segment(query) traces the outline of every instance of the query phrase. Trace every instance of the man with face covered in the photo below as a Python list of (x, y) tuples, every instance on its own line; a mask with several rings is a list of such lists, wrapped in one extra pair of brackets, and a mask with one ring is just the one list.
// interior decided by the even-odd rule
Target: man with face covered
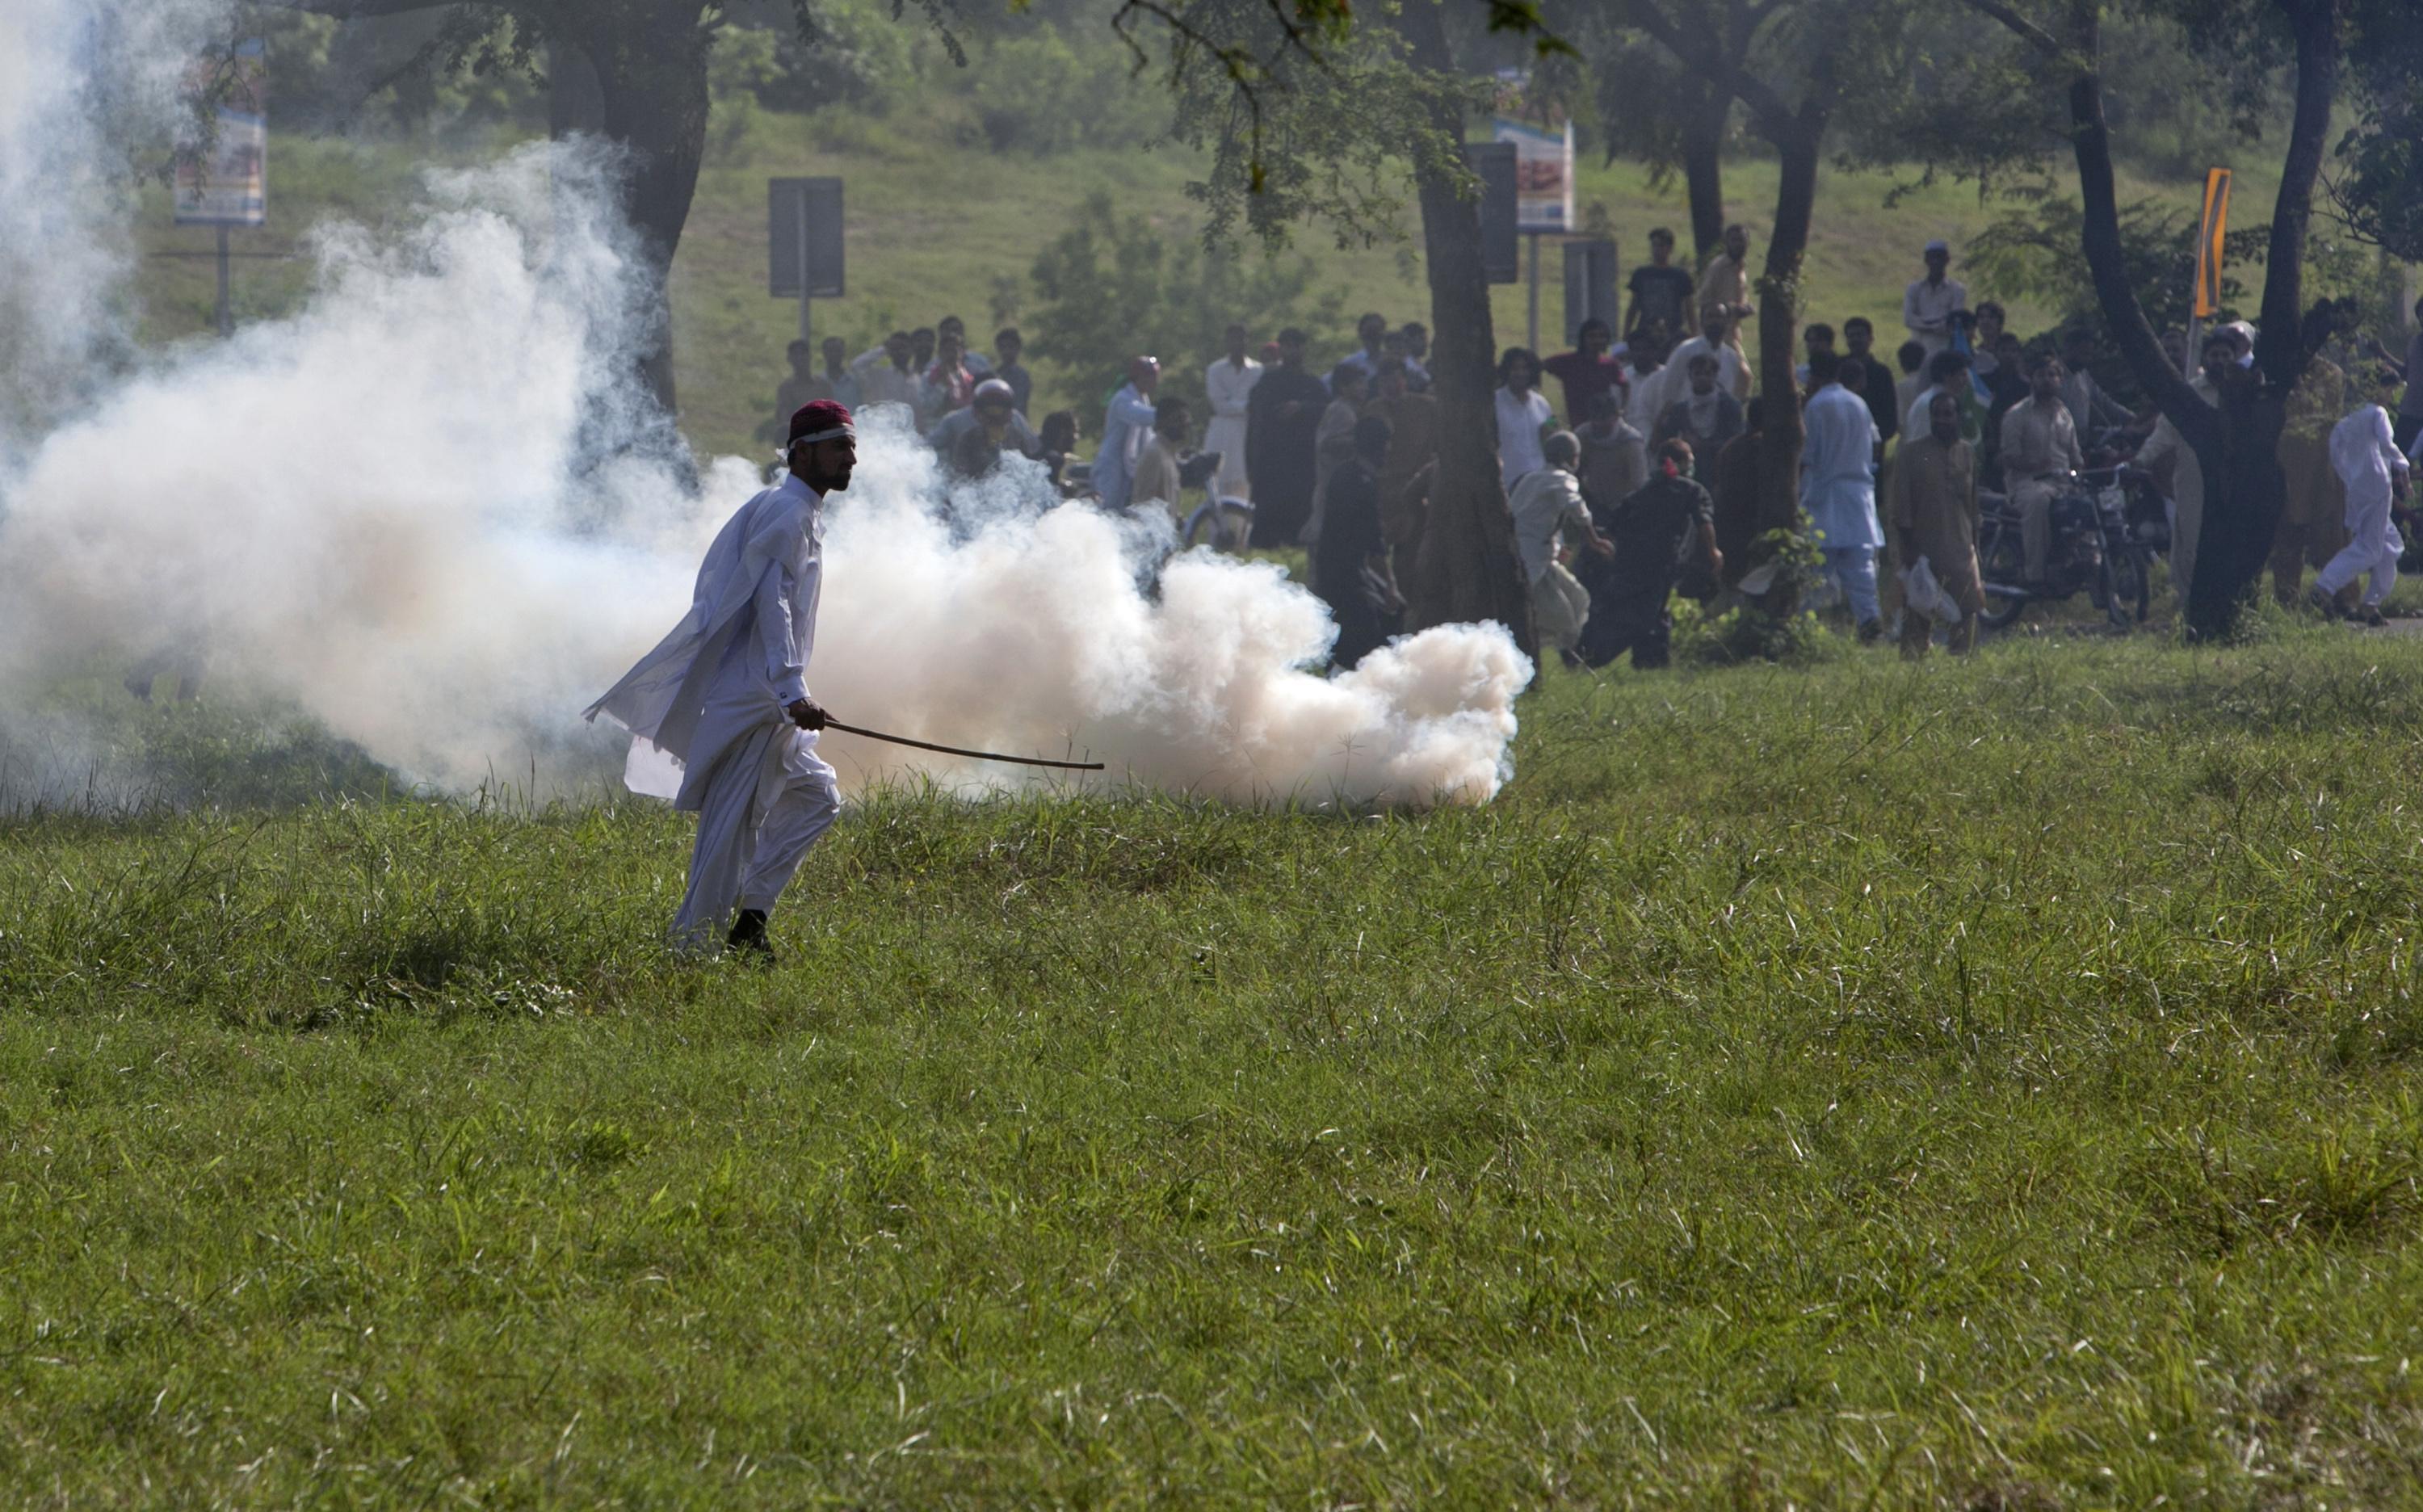
[[(1973, 449), (1961, 438), (1959, 404), (1952, 394), (1940, 394), (1930, 402), (1927, 434), (1904, 439), (1889, 477), (1886, 512), (1899, 568), (1907, 575), (1922, 559), (1963, 614), (1949, 631), (1949, 648), (1957, 655), (1972, 648), (1984, 598), (1975, 546), (1979, 518)], [(1906, 657), (1924, 657), (1931, 642), (1933, 623), (1929, 615), (1905, 603), (1900, 648)]]
[(1741, 400), (1746, 400), (1750, 390), (1750, 368), (1737, 345), (1730, 342), (1719, 322), (1710, 321), (1699, 335), (1674, 347), (1666, 357), (1665, 364), (1653, 379), (1648, 409), (1653, 431), (1672, 405), (1684, 398), (1689, 388), (1689, 369), (1693, 358), (1705, 355), (1717, 361), (1717, 387)]
[(981, 434), (993, 458), (1007, 451), (1034, 459), (1042, 456), (1042, 442), (1015, 407), (1015, 393), (1006, 381), (996, 377), (978, 383), (970, 405), (948, 415), (926, 437), (938, 456), (959, 471), (970, 471), (962, 459), (985, 454), (973, 448), (967, 438)]

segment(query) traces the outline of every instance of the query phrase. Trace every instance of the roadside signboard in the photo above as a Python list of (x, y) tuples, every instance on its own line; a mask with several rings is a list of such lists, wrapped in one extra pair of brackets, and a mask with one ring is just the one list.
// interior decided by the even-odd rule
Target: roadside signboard
[(768, 183), (769, 296), (838, 298), (844, 295), (843, 180), (837, 177), (771, 178)]
[(2231, 177), (2229, 168), (2209, 169), (2205, 191), (2198, 245), (2193, 313), (2198, 319), (2209, 319), (2219, 313), (2223, 265)]
[(1564, 234), (1574, 226), (1574, 135), (1569, 120), (1544, 124), (1500, 117), (1494, 123), (1493, 139), (1514, 146), (1517, 164), (1517, 211), (1519, 231), (1533, 234)]
[(174, 223), (225, 227), (258, 227), (265, 224), (266, 90), (265, 56), (262, 41), (254, 40), (240, 43), (224, 64), (227, 72), (197, 76), (193, 87), (198, 92), (212, 91), (219, 94), (214, 139), (201, 150), (179, 159), (174, 175)]

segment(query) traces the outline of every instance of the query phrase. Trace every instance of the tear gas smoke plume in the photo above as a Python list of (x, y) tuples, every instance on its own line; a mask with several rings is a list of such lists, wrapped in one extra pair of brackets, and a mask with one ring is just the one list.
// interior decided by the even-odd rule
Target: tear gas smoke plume
[[(458, 788), (536, 763), (546, 786), (575, 788), (620, 766), (620, 733), (581, 726), (577, 712), (681, 616), (705, 542), (760, 483), (752, 464), (721, 458), (692, 493), (665, 461), (626, 454), (599, 465), (584, 448), (636, 432), (628, 354), (639, 328), (627, 234), (612, 209), (611, 164), (600, 150), (537, 143), (478, 171), (434, 173), (407, 228), (380, 237), (352, 227), (319, 234), (317, 291), (296, 316), (167, 354), (25, 443), (0, 479), (0, 703), (19, 705), (56, 667), (206, 645), (214, 682), (288, 699), (411, 777)], [(1502, 782), (1527, 662), (1497, 627), (1438, 629), (1381, 652), (1335, 680), (1304, 672), (1332, 636), (1324, 608), (1272, 567), (1198, 552), (1171, 559), (1153, 592), (1138, 587), (1166, 537), (1084, 506), (1040, 507), (1038, 480), (1010, 472), (948, 501), (923, 442), (879, 413), (865, 420), (857, 481), (830, 505), (825, 589), (810, 686), (839, 718), (953, 743), (1106, 760), (1104, 777), (1243, 801), (1484, 802)], [(924, 771), (961, 789), (1010, 785), (1029, 776), (830, 735), (824, 747), (847, 782)], [(55, 162), (10, 141), (0, 162)], [(36, 381), (18, 362), (6, 384)]]

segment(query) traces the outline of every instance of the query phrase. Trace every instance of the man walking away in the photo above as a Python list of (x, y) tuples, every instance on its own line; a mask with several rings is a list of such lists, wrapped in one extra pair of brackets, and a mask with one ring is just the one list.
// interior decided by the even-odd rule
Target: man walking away
[(1861, 642), (1873, 642), (1882, 630), (1875, 566), (1876, 549), (1884, 543), (1875, 506), (1875, 450), (1878, 433), (1863, 400), (1840, 382), (1846, 370), (1856, 381), (1865, 381), (1859, 363), (1827, 355), (1813, 361), (1811, 381), (1817, 388), (1806, 405), (1801, 503), (1813, 536), (1823, 552), (1827, 574), (1839, 584), (1850, 607)]
[(1931, 355), (1948, 348), (1951, 341), (1951, 317), (1954, 311), (1966, 310), (1966, 286), (1946, 277), (1950, 260), (1948, 245), (1940, 239), (1927, 243), (1924, 250), (1924, 277), (1907, 285), (1903, 312), (1905, 326)]
[(1671, 230), (1661, 226), (1649, 231), (1650, 263), (1636, 267), (1628, 279), (1629, 302), (1623, 327), (1627, 344), (1655, 323), (1662, 322), (1667, 332), (1680, 331), (1692, 324), (1689, 318), (1695, 289), (1690, 273), (1671, 263), (1676, 241)]
[(1591, 607), (1579, 645), (1582, 661), (1595, 668), (1629, 652), (1636, 671), (1667, 667), (1671, 655), (1671, 597), (1695, 554), (1702, 561), (1713, 582), (1724, 572), (1724, 559), (1717, 545), (1710, 495), (1688, 477), (1694, 462), (1687, 443), (1675, 438), (1660, 447), (1655, 474), (1607, 510), (1593, 507), (1593, 516), (1614, 545), (1610, 561), (1585, 562)]
[(1157, 390), (1159, 364), (1151, 356), (1139, 356), (1129, 362), (1128, 382), (1115, 394), (1107, 406), (1102, 438), (1091, 475), (1104, 509), (1116, 512), (1125, 510), (1130, 501), (1133, 470), (1154, 421), (1153, 396)]
[(2044, 355), (2030, 372), (2031, 397), (2006, 413), (2002, 427), (2000, 459), (2006, 495), (2021, 516), (2026, 586), (2042, 586), (2051, 545), (2050, 509), (2068, 476), (2085, 466), (2071, 417), (2061, 396), (2066, 372), (2059, 358)]
[(2390, 416), (2380, 404), (2367, 404), (2337, 422), (2331, 434), (2332, 460), (2346, 489), (2346, 522), (2351, 541), (2320, 570), (2309, 604), (2327, 617), (2335, 615), (2334, 597), (2360, 575), (2370, 575), (2359, 616), (2375, 627), (2384, 623), (2381, 606), (2395, 584), (2403, 541), (2391, 515), (2393, 503), (2403, 501), (2409, 489), (2410, 461), (2397, 447)]
[(1519, 556), (1528, 583), (1534, 627), (1540, 646), (1556, 648), (1570, 665), (1577, 664), (1577, 641), (1589, 612), (1589, 596), (1573, 574), (1557, 560), (1558, 539), (1568, 534), (1602, 557), (1611, 555), (1615, 548), (1596, 528), (1586, 506), (1576, 473), (1581, 446), (1572, 432), (1555, 432), (1541, 444), (1544, 464), (1521, 477), (1510, 499)]
[(1277, 361), (1268, 365), (1248, 398), (1247, 465), (1255, 509), (1252, 544), (1263, 548), (1294, 545), (1310, 514), (1314, 495), (1316, 434), (1330, 396), (1320, 379), (1305, 370), (1306, 335), (1292, 326), (1279, 333)]
[(1212, 411), (1204, 447), (1220, 454), (1221, 460), (1214, 486), (1215, 496), (1251, 498), (1251, 486), (1247, 473), (1248, 404), (1252, 390), (1263, 375), (1264, 364), (1246, 355), (1247, 332), (1242, 324), (1230, 324), (1225, 334), (1225, 355), (1212, 362), (1206, 371), (1206, 390)]
[(1334, 667), (1349, 670), (1386, 640), (1402, 605), (1391, 572), (1381, 523), (1378, 470), (1391, 443), (1388, 422), (1373, 414), (1355, 422), (1351, 456), (1331, 475), (1320, 503), (1323, 530), (1310, 555), (1314, 593), (1328, 604), (1340, 631), (1330, 655)]
[[(1957, 401), (1946, 393), (1930, 402), (1928, 432), (1903, 442), (1888, 481), (1888, 509), (1898, 563), (1906, 575), (1924, 563), (1963, 615), (1949, 630), (1949, 648), (1957, 655), (1973, 647), (1984, 599), (1975, 546), (1979, 519), (1973, 448), (1961, 438)], [(1900, 649), (1907, 658), (1924, 657), (1930, 645), (1933, 627), (1932, 617), (1905, 601)]]
[(849, 412), (831, 400), (803, 406), (788, 422), (787, 476), (743, 505), (717, 535), (698, 574), (689, 614), (584, 716), (609, 715), (635, 736), (626, 781), (634, 790), (672, 798), (676, 808), (700, 815), (687, 892), (672, 929), (677, 948), (711, 949), (716, 939), (771, 963), (767, 918), (803, 857), (840, 811), (836, 775), (816, 752), (816, 735), (828, 718), (806, 689), (821, 582), (824, 499), (847, 487), (856, 462), (854, 431)]

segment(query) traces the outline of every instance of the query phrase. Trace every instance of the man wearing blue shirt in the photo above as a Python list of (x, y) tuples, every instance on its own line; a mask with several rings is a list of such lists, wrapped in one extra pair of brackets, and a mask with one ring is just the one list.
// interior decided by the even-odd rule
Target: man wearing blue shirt
[(1873, 642), (1881, 631), (1874, 553), (1884, 541), (1875, 506), (1875, 451), (1881, 438), (1864, 399), (1845, 383), (1845, 373), (1856, 386), (1864, 388), (1864, 365), (1826, 351), (1813, 356), (1811, 380), (1817, 388), (1806, 406), (1801, 502), (1813, 536), (1823, 552), (1827, 574), (1839, 583), (1849, 604), (1862, 643)]

